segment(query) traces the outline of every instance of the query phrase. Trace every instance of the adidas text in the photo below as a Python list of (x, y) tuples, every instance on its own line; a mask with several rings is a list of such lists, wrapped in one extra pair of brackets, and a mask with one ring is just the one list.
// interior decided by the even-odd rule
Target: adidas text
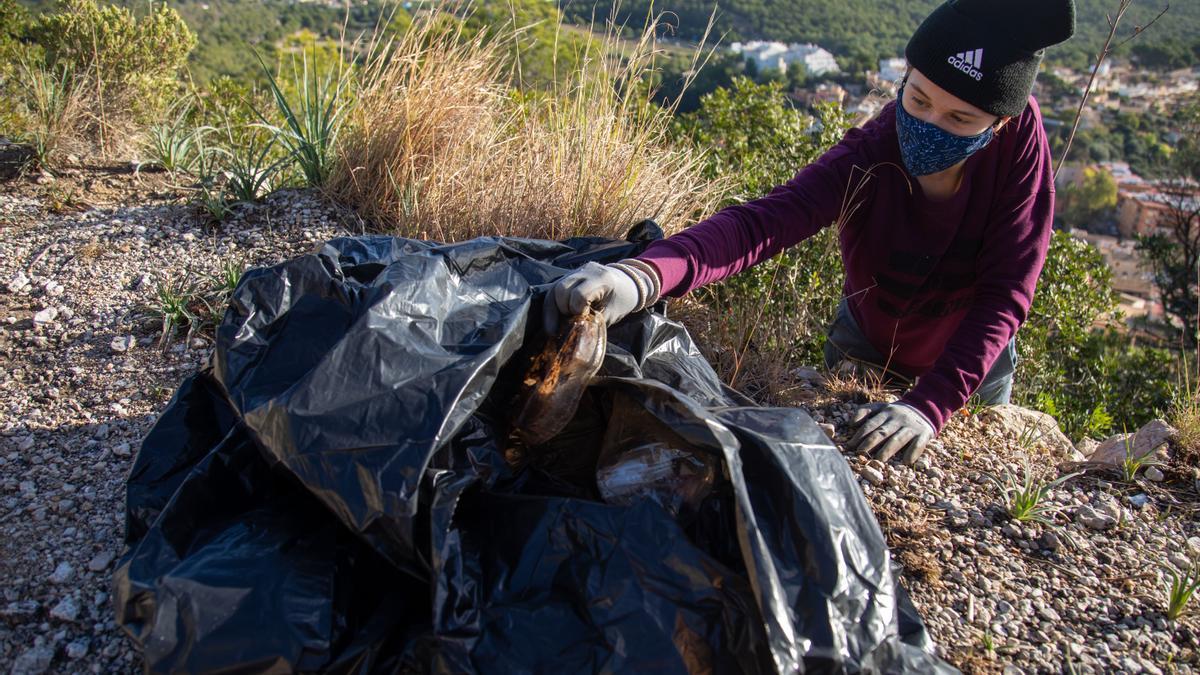
[(948, 63), (957, 69), (971, 77), (977, 81), (981, 81), (983, 76), (981, 72), (969, 64), (962, 58), (952, 56), (948, 58)]

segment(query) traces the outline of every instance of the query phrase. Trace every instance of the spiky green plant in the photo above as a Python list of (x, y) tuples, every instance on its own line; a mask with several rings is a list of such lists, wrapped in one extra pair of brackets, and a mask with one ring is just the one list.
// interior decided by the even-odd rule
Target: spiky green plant
[(239, 260), (228, 258), (222, 262), (220, 269), (211, 278), (214, 283), (214, 292), (217, 298), (222, 304), (229, 299), (240, 282), (245, 270), (244, 264)]
[(227, 123), (225, 129), (227, 146), (215, 149), (224, 157), (225, 190), (233, 200), (243, 202), (253, 202), (271, 190), (273, 178), (286, 163), (290, 161), (291, 156), (275, 159), (271, 159), (277, 145), (275, 134), (264, 135), (263, 132), (243, 134), (237, 139), (231, 124)]
[(189, 274), (184, 274), (159, 283), (156, 289), (156, 303), (150, 312), (160, 320), (161, 329), (159, 347), (165, 351), (168, 344), (182, 327), (187, 326), (188, 332), (186, 336), (189, 340), (198, 326), (200, 317), (195, 310), (195, 306), (203, 302), (196, 285)]
[(220, 223), (231, 213), (232, 206), (221, 183), (221, 168), (218, 160), (221, 155), (217, 148), (209, 147), (202, 136), (198, 141), (197, 159), (195, 165), (197, 187), (191, 198), (191, 202), (201, 207), (211, 222)]
[(1064, 475), (1052, 481), (1044, 481), (1036, 478), (1026, 458), (1022, 479), (1018, 479), (1014, 473), (1007, 469), (1002, 473), (1002, 479), (987, 473), (983, 475), (999, 488), (1008, 515), (1014, 519), (1023, 522), (1036, 522), (1053, 527), (1052, 516), (1063, 510), (1063, 507), (1048, 503), (1046, 498), (1049, 492), (1068, 480), (1079, 475), (1078, 472)]
[(1166, 613), (1167, 618), (1173, 621), (1183, 615), (1192, 596), (1200, 587), (1200, 567), (1193, 563), (1184, 570), (1178, 570), (1174, 567), (1169, 565), (1163, 565), (1164, 568), (1171, 580), (1168, 590)]
[(212, 127), (191, 125), (189, 121), (192, 108), (191, 101), (185, 98), (171, 108), (166, 121), (151, 126), (148, 130), (145, 145), (151, 164), (158, 166), (171, 173), (181, 172), (190, 173), (195, 169), (204, 148), (204, 137), (213, 131)]
[(296, 102), (289, 100), (278, 77), (268, 68), (260, 55), (255, 52), (264, 73), (278, 113), (284, 121), (282, 126), (271, 123), (265, 114), (258, 112), (263, 127), (271, 131), (290, 153), (303, 175), (307, 186), (323, 187), (330, 174), (334, 157), (333, 149), (348, 107), (344, 104), (350, 81), (349, 71), (341, 66), (329, 71), (323, 78), (319, 74), (316, 48), (302, 52), (299, 67), (294, 57), (287, 87), (297, 93)]
[(1128, 434), (1123, 442), (1125, 451), (1121, 466), (1122, 477), (1125, 482), (1131, 483), (1135, 482), (1137, 476), (1140, 471), (1146, 467), (1160, 465), (1161, 463), (1156, 460), (1151, 453), (1139, 456), (1134, 449), (1133, 441), (1137, 434)]

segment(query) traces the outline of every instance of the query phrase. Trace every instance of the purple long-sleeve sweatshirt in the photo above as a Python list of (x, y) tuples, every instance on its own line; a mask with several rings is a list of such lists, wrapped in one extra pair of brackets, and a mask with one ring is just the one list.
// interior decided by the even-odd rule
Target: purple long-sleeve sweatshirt
[(678, 296), (762, 262), (835, 222), (840, 223), (839, 243), (846, 272), (844, 292), (854, 319), (880, 354), (890, 358), (889, 368), (919, 380), (901, 400), (923, 413), (938, 431), (974, 391), (1027, 316), (1051, 236), (1054, 195), (1051, 157), (1038, 105), (1033, 98), (1021, 116), (1010, 121), (987, 147), (968, 158), (959, 191), (946, 201), (926, 199), (919, 183), (904, 170), (896, 137), (894, 101), (862, 128), (849, 130), (841, 142), (765, 197), (723, 209), (712, 217), (649, 247), (640, 257), (660, 270), (664, 295)]

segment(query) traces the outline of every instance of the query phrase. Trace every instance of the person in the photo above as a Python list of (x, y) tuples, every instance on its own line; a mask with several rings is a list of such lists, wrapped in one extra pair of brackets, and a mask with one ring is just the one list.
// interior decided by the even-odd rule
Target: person
[(590, 304), (603, 310), (610, 325), (666, 296), (678, 296), (746, 269), (836, 223), (846, 275), (842, 301), (827, 334), (826, 366), (845, 360), (869, 365), (908, 389), (895, 403), (866, 405), (853, 415), (857, 430), (847, 445), (881, 459), (911, 463), (974, 392), (986, 404), (1008, 402), (1015, 365), (1015, 334), (1027, 317), (1051, 237), (1054, 196), (1052, 161), (1039, 107), (1031, 92), (1046, 47), (1065, 41), (1075, 33), (1075, 8), (1072, 0), (949, 0), (935, 9), (914, 32), (904, 52), (909, 66), (896, 99), (787, 182), (765, 196), (721, 210), (712, 217), (648, 247), (638, 257), (609, 265), (589, 264), (558, 280), (545, 304), (549, 324)]

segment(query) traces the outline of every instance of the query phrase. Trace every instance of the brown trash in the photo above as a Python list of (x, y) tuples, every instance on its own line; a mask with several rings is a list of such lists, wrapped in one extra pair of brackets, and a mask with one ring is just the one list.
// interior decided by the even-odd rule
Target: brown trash
[(513, 425), (515, 437), (527, 447), (543, 444), (562, 431), (574, 416), (584, 392), (603, 361), (607, 344), (606, 322), (601, 312), (588, 308), (583, 313), (570, 318), (563, 326), (558, 335), (552, 337), (541, 352), (533, 358), (530, 367), (521, 383), (517, 399), (518, 412)]

